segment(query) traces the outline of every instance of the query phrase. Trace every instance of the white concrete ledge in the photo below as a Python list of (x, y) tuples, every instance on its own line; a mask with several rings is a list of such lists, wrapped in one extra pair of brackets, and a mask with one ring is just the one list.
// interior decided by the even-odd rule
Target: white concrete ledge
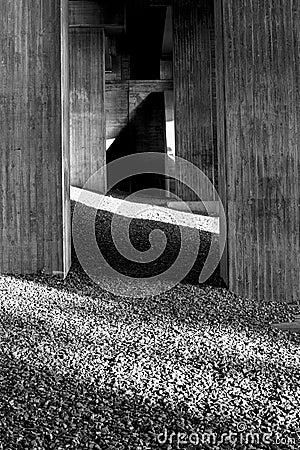
[(203, 214), (207, 213), (211, 216), (219, 216), (219, 212), (220, 210), (218, 201), (203, 201), (205, 202), (197, 201), (189, 201), (185, 202), (175, 201), (170, 201), (166, 203), (168, 208), (180, 211), (188, 211), (189, 208), (192, 212)]
[(155, 204), (146, 200), (150, 199), (138, 197), (138, 202), (136, 197), (125, 199), (121, 199), (92, 192), (71, 186), (70, 192), (71, 196), (71, 200), (81, 203), (98, 210), (106, 211), (127, 217), (164, 222), (180, 226), (194, 228), (214, 234), (219, 234), (220, 230), (219, 221), (218, 217), (205, 216), (198, 214), (194, 214), (185, 210), (178, 210)]

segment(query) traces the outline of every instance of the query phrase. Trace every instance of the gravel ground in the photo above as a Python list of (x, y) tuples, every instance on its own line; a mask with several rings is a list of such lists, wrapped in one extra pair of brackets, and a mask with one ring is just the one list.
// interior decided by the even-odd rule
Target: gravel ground
[[(258, 303), (232, 294), (222, 287), (217, 272), (210, 281), (214, 285), (198, 286), (193, 270), (185, 281), (166, 293), (153, 297), (135, 299), (115, 296), (106, 292), (89, 280), (74, 257), (73, 266), (66, 280), (40, 275), (32, 277), (0, 276), (0, 362), (0, 449), (133, 449), (299, 449), (300, 413), (299, 336), (272, 330), (269, 323), (291, 320), (293, 308), (281, 303)], [(141, 248), (146, 244), (147, 233), (157, 223), (137, 222), (132, 229), (132, 237)], [(110, 238), (104, 232), (111, 218), (107, 211), (98, 217), (97, 229), (104, 240)], [(168, 230), (172, 248), (160, 264), (165, 264), (177, 247), (178, 235), (172, 225)], [(198, 261), (202, 258), (210, 238), (205, 233)], [(127, 266), (126, 273), (136, 272), (136, 267)], [(116, 266), (122, 263), (116, 258)]]

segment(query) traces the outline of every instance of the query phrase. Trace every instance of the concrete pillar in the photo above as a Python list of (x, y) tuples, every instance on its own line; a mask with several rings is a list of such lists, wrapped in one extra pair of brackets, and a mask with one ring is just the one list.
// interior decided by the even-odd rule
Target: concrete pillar
[[(175, 109), (175, 133), (176, 155), (189, 161), (202, 170), (217, 188), (218, 170), (216, 135), (216, 108), (214, 68), (215, 64), (214, 55), (214, 16), (213, 3), (209, 0), (174, 0), (173, 5), (173, 66)], [(177, 177), (198, 186), (201, 196), (201, 200), (214, 200), (212, 188), (208, 185), (200, 184), (200, 180), (189, 180), (187, 174), (179, 172), (181, 168), (177, 167)], [(182, 184), (177, 183), (177, 193), (183, 200), (197, 200), (192, 193)]]
[(43, 269), (48, 273), (66, 274), (70, 265), (69, 163), (68, 76), (68, 21), (67, 0), (42, 1), (38, 0), (4, 0), (0, 5), (0, 126), (1, 130), (0, 153), (0, 273), (35, 273)]
[(299, 129), (300, 117), (300, 38), (299, 29), (300, 3), (296, 0), (270, 0), (250, 2), (246, 0), (216, 0), (221, 22), (218, 30), (217, 61), (224, 61), (224, 67), (218, 66), (217, 76), (224, 88), (218, 92), (224, 103), (218, 105), (225, 119), (225, 139), (220, 141), (224, 150), (222, 161), (226, 170), (225, 182), (228, 212), (229, 288), (239, 294), (261, 300), (273, 300), (299, 303), (300, 281), (300, 243), (299, 239), (300, 137)]
[[(75, 28), (70, 28), (70, 87), (71, 149), (71, 185), (81, 188), (96, 171), (106, 163), (106, 129), (105, 106), (105, 36), (103, 28)], [(104, 193), (106, 188), (106, 174), (98, 177), (94, 185), (89, 188), (98, 193)]]

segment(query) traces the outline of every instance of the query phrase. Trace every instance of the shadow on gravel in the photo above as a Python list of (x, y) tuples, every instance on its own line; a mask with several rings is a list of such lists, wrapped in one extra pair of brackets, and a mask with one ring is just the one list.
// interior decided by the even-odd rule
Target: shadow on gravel
[(126, 449), (164, 449), (169, 448), (167, 444), (163, 445), (164, 436), (160, 436), (161, 443), (158, 443), (156, 437), (166, 429), (171, 431), (180, 432), (182, 421), (187, 421), (191, 425), (197, 426), (197, 417), (190, 417), (183, 406), (177, 405), (176, 410), (169, 405), (162, 403), (157, 404), (144, 399), (133, 392), (121, 392), (108, 385), (106, 389), (97, 386), (97, 380), (92, 384), (84, 383), (75, 377), (63, 378), (56, 375), (50, 368), (44, 367), (37, 368), (23, 361), (17, 361), (7, 357), (3, 360), (4, 368), (1, 372), (1, 383), (6, 389), (1, 393), (0, 416), (0, 448), (33, 449), (107, 449), (117, 450)]
[[(9, 355), (1, 357), (3, 366), (1, 373), (0, 434), (0, 447), (4, 449), (26, 449), (47, 450), (52, 449), (131, 450), (170, 450), (181, 448), (187, 450), (198, 448), (203, 449), (231, 449), (233, 444), (222, 439), (235, 429), (231, 416), (224, 411), (213, 412), (211, 408), (213, 404), (213, 395), (203, 399), (197, 413), (191, 414), (184, 402), (173, 405), (160, 397), (150, 399), (144, 398), (132, 389), (127, 391), (122, 391), (114, 387), (113, 380), (104, 387), (98, 384), (97, 380), (88, 383), (73, 375), (62, 377), (46, 366), (35, 366)], [(251, 448), (267, 449), (272, 448), (297, 448), (292, 446), (273, 446), (269, 440), (265, 445), (261, 441)], [(234, 448), (240, 450), (250, 448), (250, 444), (235, 442)], [(271, 434), (271, 439), (275, 440), (276, 434)], [(290, 439), (295, 439), (294, 435), (289, 435)]]
[[(198, 276), (208, 251), (211, 235), (201, 231), (201, 245), (197, 260), (184, 282), (159, 296), (135, 299), (118, 297), (106, 292), (90, 280), (81, 267), (73, 251), (73, 265), (66, 280), (43, 275), (18, 277), (3, 283), (3, 302), (0, 320), (1, 341), (0, 352), (0, 449), (57, 450), (141, 450), (215, 448), (244, 450), (250, 446), (236, 443), (216, 446), (215, 441), (241, 423), (250, 431), (257, 418), (264, 424), (274, 423), (282, 434), (288, 410), (292, 421), (295, 402), (293, 391), (298, 379), (298, 368), (295, 363), (293, 343), (269, 329), (268, 323), (287, 314), (287, 305), (260, 303), (238, 297), (224, 289), (214, 287), (221, 285), (217, 271), (206, 286), (198, 286)], [(168, 236), (168, 246), (160, 259), (144, 270), (121, 259), (114, 247), (109, 231), (112, 214), (103, 210), (97, 217), (96, 233), (110, 263), (124, 273), (142, 277), (163, 271), (177, 257), (181, 234), (175, 225), (149, 220), (136, 220), (131, 229), (132, 244), (141, 251), (149, 248), (148, 234), (159, 227)], [(271, 444), (260, 444), (250, 448), (299, 448), (299, 446), (275, 446), (275, 434)], [(177, 445), (179, 432), (192, 433), (181, 439), (194, 439)], [(139, 389), (139, 376), (145, 376)], [(186, 378), (180, 378), (181, 369)], [(283, 410), (281, 398), (285, 399)]]
[(168, 447), (158, 443), (156, 438), (167, 426), (174, 431), (179, 430), (180, 423), (185, 417), (190, 424), (196, 423), (196, 418), (190, 418), (185, 410), (178, 405), (176, 411), (163, 402), (150, 404), (149, 398), (145, 400), (133, 391), (127, 392), (122, 392), (110, 385), (104, 388), (99, 386), (96, 379), (93, 383), (86, 383), (73, 376), (63, 378), (47, 367), (36, 367), (24, 361), (8, 356), (2, 357), (1, 384), (6, 390), (1, 389), (0, 417), (0, 448), (33, 449), (45, 450), (50, 449), (113, 449), (117, 450), (126, 449), (162, 449)]
[[(148, 239), (152, 232), (159, 229), (165, 236), (167, 240), (166, 248), (160, 256), (156, 259), (147, 264), (138, 262), (134, 262), (121, 255), (116, 248), (112, 238), (111, 229), (112, 219), (117, 216), (120, 227), (125, 227), (128, 219), (122, 216), (106, 211), (98, 211), (95, 223), (95, 232), (98, 246), (102, 254), (110, 266), (120, 273), (129, 277), (140, 278), (150, 278), (157, 275), (164, 274), (174, 263), (177, 259), (181, 248), (181, 232), (186, 236), (187, 246), (192, 249), (195, 245), (194, 238), (195, 229), (189, 228), (188, 226), (176, 225), (156, 220), (142, 219), (133, 218), (130, 223), (129, 234), (131, 244), (141, 255), (152, 247)], [(211, 246), (212, 245), (218, 258), (218, 246), (217, 235), (198, 229), (200, 241), (200, 245), (197, 257), (188, 274), (181, 280), (174, 280), (177, 282), (181, 281), (188, 284), (199, 285), (199, 277)], [(225, 287), (219, 273), (218, 267), (205, 284), (216, 287)], [(82, 270), (73, 247), (72, 254), (73, 267), (79, 271)], [(91, 208), (84, 206), (87, 215), (90, 214)], [(82, 230), (82, 238), (84, 241), (84, 227)], [(184, 260), (181, 266), (185, 269)]]
[[(130, 227), (130, 241), (132, 245), (138, 252), (142, 253), (150, 249), (151, 245), (149, 241), (150, 234), (155, 230), (161, 230), (167, 238), (166, 248), (159, 258), (147, 264), (131, 261), (120, 254), (116, 248), (111, 235), (111, 223), (114, 216), (111, 212), (105, 211), (98, 211), (96, 216), (95, 225), (95, 231), (98, 247), (108, 263), (112, 267), (118, 272), (129, 277), (140, 278), (150, 278), (156, 275), (164, 274), (172, 265), (177, 260), (181, 245), (181, 232), (183, 231), (188, 237), (188, 246), (194, 246), (193, 233), (189, 227), (179, 226), (169, 223), (154, 220), (138, 219), (132, 219)], [(26, 277), (31, 278), (35, 281), (47, 284), (53, 284), (56, 288), (65, 289), (69, 291), (78, 293), (78, 289), (88, 292), (98, 288), (96, 284), (89, 278), (78, 260), (74, 247), (72, 242), (72, 265), (66, 280), (61, 281), (55, 277), (41, 276)], [(218, 246), (217, 235), (199, 229), (200, 245), (197, 257), (193, 265), (187, 275), (181, 280), (175, 280), (176, 284), (180, 282), (181, 284), (199, 286), (199, 277), (211, 246), (213, 247), (215, 252), (218, 253)], [(217, 267), (215, 271), (203, 286), (221, 287), (225, 289), (225, 285), (220, 276), (219, 267)], [(129, 219), (122, 216), (118, 216), (121, 224)], [(90, 214), (93, 209), (84, 205), (87, 214)], [(82, 232), (82, 239), (85, 240), (85, 231), (83, 227)], [(74, 207), (74, 202), (72, 202), (72, 212)]]

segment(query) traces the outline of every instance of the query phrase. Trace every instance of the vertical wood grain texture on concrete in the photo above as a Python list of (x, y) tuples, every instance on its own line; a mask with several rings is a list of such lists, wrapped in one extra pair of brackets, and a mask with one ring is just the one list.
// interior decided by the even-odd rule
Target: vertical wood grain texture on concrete
[(36, 0), (5, 0), (0, 3), (0, 79), (0, 124), (1, 130), (0, 153), (1, 176), (0, 185), (0, 273), (35, 273), (43, 268), (47, 273), (58, 272), (66, 274), (70, 263), (69, 233), (68, 160), (68, 97), (64, 96), (68, 77), (66, 60), (67, 8), (67, 0), (40, 1)]
[[(71, 185), (82, 188), (87, 181), (106, 161), (105, 97), (105, 38), (103, 29), (74, 28), (70, 30), (70, 112), (71, 134), (70, 144), (71, 148)], [(104, 192), (106, 188), (106, 177), (102, 175), (94, 189), (98, 192)]]
[[(225, 88), (224, 65), (224, 44), (223, 11), (223, 0), (214, 0), (215, 37), (215, 48), (216, 62), (215, 66), (216, 76), (216, 106), (217, 140), (218, 170), (218, 193), (223, 205), (227, 218), (227, 175), (226, 152), (226, 134), (225, 130), (226, 126), (225, 103)], [(226, 241), (225, 247), (220, 264), (220, 275), (228, 287), (229, 282), (228, 263), (228, 246)], [(220, 227), (226, 228), (226, 224), (220, 223)], [(224, 231), (227, 235), (227, 230)]]
[[(173, 63), (175, 106), (175, 120), (176, 154), (181, 157), (187, 159), (204, 172), (217, 188), (217, 165), (215, 84), (214, 67), (215, 63), (214, 52), (214, 13), (213, 2), (206, 0), (173, 0), (173, 24), (174, 54)], [(192, 180), (178, 166), (176, 175), (197, 187), (201, 193), (201, 200), (214, 200), (213, 194), (209, 185), (201, 185), (198, 178)], [(190, 200), (194, 199), (192, 193), (187, 190), (184, 185), (177, 183), (177, 194), (184, 199)]]
[(281, 300), (294, 303), (299, 302), (300, 280), (299, 210), (300, 138), (300, 4), (298, 0), (267, 0), (263, 1), (225, 0), (223, 5), (225, 84), (226, 148), (229, 248), (229, 272), (230, 288), (239, 294), (263, 300)]
[(61, 3), (61, 81), (62, 111), (61, 115), (62, 129), (62, 184), (63, 196), (62, 198), (63, 204), (63, 274), (66, 275), (71, 265), (71, 222), (70, 199), (70, 109), (69, 80), (69, 14), (68, 1), (63, 0)]

